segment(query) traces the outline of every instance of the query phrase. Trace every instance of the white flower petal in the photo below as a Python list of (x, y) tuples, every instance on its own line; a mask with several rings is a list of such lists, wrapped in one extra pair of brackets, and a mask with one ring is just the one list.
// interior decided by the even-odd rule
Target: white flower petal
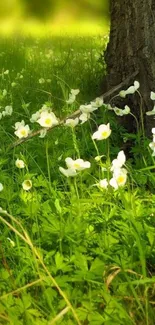
[(47, 132), (47, 130), (45, 129), (41, 130), (40, 133), (39, 138), (44, 138), (46, 136)]
[(0, 192), (3, 191), (4, 188), (2, 183), (0, 183)]
[(85, 123), (90, 117), (90, 113), (83, 113), (79, 116), (79, 120), (82, 121), (81, 124)]
[(136, 91), (140, 86), (140, 83), (138, 81), (134, 81), (134, 86)]
[(22, 186), (25, 191), (29, 191), (32, 187), (32, 181), (30, 180), (25, 180), (22, 184)]
[(65, 123), (65, 125), (69, 126), (73, 128), (79, 123), (79, 118), (78, 117), (74, 119), (67, 119)]
[(155, 92), (151, 91), (150, 97), (152, 101), (153, 100), (154, 102), (155, 98)]
[(125, 90), (121, 90), (119, 93), (119, 95), (121, 98), (125, 98), (126, 96), (126, 91)]
[(18, 158), (15, 162), (16, 167), (20, 169), (24, 168), (25, 166), (25, 164), (23, 160), (19, 159)]
[(98, 184), (99, 186), (100, 187), (104, 189), (107, 189), (108, 185), (108, 182), (106, 178), (101, 180), (100, 180)]
[(114, 189), (118, 189), (118, 185), (115, 178), (111, 178), (109, 182), (109, 183)]
[(87, 114), (92, 112), (98, 109), (98, 107), (94, 106), (93, 106), (90, 104), (86, 105), (81, 105), (79, 109), (80, 109), (82, 113), (87, 113)]
[(71, 94), (75, 95), (75, 96), (79, 94), (80, 90), (78, 89), (71, 89)]
[(76, 170), (71, 168), (67, 169), (62, 168), (64, 167), (59, 167), (59, 171), (65, 176), (68, 177), (72, 177), (77, 175)]

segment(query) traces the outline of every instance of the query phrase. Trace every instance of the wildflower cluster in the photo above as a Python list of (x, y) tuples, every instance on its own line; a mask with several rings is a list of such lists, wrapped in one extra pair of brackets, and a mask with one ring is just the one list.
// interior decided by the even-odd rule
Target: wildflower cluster
[(96, 110), (103, 105), (103, 99), (101, 98), (96, 98), (96, 100), (92, 102), (89, 103), (91, 104), (80, 105), (80, 106), (79, 110), (80, 108), (81, 113), (79, 117), (80, 121), (81, 119), (81, 124), (85, 123), (90, 117), (90, 113), (91, 113)]
[[(116, 159), (113, 160), (110, 168), (110, 172), (112, 172), (112, 177), (109, 182), (107, 178), (101, 179), (97, 185), (101, 188), (107, 189), (108, 185), (111, 185), (114, 189), (118, 189), (120, 187), (125, 185), (127, 178), (127, 170), (124, 168), (122, 168), (125, 163), (126, 159), (125, 155), (123, 151), (120, 151)], [(64, 167), (59, 167), (60, 172), (65, 176), (68, 178), (68, 177), (72, 177), (77, 176), (78, 172), (91, 167), (91, 163), (80, 158), (75, 160), (69, 157), (68, 156), (65, 160), (67, 167), (67, 169), (63, 168)], [(108, 123), (107, 125), (103, 124), (99, 126), (97, 131), (92, 135), (92, 139), (95, 140), (103, 140), (107, 139), (110, 135), (111, 133), (110, 124)], [(98, 162), (101, 160), (102, 156), (98, 156), (94, 159)], [(91, 105), (87, 105), (89, 111)], [(97, 108), (94, 105), (95, 109)]]
[(108, 179), (107, 178), (101, 179), (97, 185), (98, 186), (103, 189), (107, 189), (109, 185), (115, 189), (116, 190), (120, 187), (124, 186), (126, 182), (127, 178), (127, 170), (124, 168), (122, 168), (125, 163), (126, 159), (124, 152), (125, 151), (120, 151), (117, 156), (117, 158), (112, 161), (110, 169), (110, 172), (112, 172), (112, 177), (108, 182)]
[[(24, 191), (29, 191), (32, 187), (32, 181), (29, 179), (25, 179), (22, 183), (22, 187)], [(26, 166), (25, 162), (21, 159), (17, 158), (17, 160), (15, 162), (15, 166), (19, 169), (24, 169)]]
[[(41, 133), (40, 137), (44, 137), (46, 134), (47, 129), (59, 123), (57, 118), (50, 108), (45, 105), (43, 105), (43, 107), (38, 111), (31, 116), (30, 121), (32, 123), (37, 123), (44, 128)], [(14, 132), (16, 136), (20, 139), (22, 138), (26, 138), (30, 133), (30, 129), (29, 125), (25, 125), (25, 123), (23, 120), (20, 122), (15, 123), (15, 129), (16, 131)]]
[[(139, 89), (140, 85), (138, 81), (134, 81), (134, 84), (127, 89), (126, 90), (122, 90), (119, 92), (119, 96), (122, 98), (126, 98), (127, 95), (131, 95), (135, 93)], [(116, 106), (112, 107), (109, 103), (107, 106), (108, 111), (109, 110), (113, 110), (117, 116), (122, 116), (130, 114), (130, 107), (127, 105), (125, 105), (124, 109), (122, 109)]]
[(32, 123), (37, 122), (41, 126), (45, 128), (48, 128), (58, 124), (58, 120), (55, 115), (49, 107), (45, 105), (43, 105), (43, 107), (38, 111), (32, 115), (30, 120), (31, 122)]

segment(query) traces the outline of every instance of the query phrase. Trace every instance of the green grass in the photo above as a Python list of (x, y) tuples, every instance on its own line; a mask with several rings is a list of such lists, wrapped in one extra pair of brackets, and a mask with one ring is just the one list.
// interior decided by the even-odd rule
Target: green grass
[[(154, 269), (155, 253), (154, 245), (155, 239), (155, 198), (154, 159), (151, 155), (148, 138), (142, 139), (141, 134), (130, 134), (117, 122), (113, 112), (107, 110), (105, 105), (91, 115), (91, 120), (73, 129), (62, 126), (54, 128), (42, 139), (36, 136), (16, 147), (11, 147), (17, 140), (13, 127), (17, 121), (24, 120), (34, 131), (39, 129), (37, 123), (31, 124), (29, 118), (45, 104), (52, 106), (54, 113), (61, 119), (78, 109), (80, 104), (88, 102), (101, 94), (101, 85), (105, 69), (102, 54), (106, 46), (106, 39), (98, 35), (93, 37), (80, 36), (39, 38), (27, 37), (1, 38), (0, 47), (0, 64), (1, 68), (0, 87), (0, 104), (2, 112), (6, 105), (12, 105), (13, 113), (11, 117), (3, 117), (0, 122), (1, 149), (0, 164), (0, 181), (5, 188), (0, 193), (2, 212), (0, 218), (0, 325), (50, 325), (54, 324), (113, 325), (153, 325), (155, 320), (154, 303), (155, 267)], [(109, 177), (111, 161), (116, 158), (119, 151), (124, 150), (128, 158), (125, 166), (128, 172), (126, 185), (115, 191), (111, 186), (106, 190), (93, 185), (103, 178)], [(80, 172), (75, 178), (66, 178), (59, 172), (59, 166), (65, 167), (65, 157), (78, 158), (78, 152), (82, 159), (91, 161), (91, 168)], [(96, 142), (95, 147), (91, 137), (98, 125), (110, 123), (112, 133), (109, 139)], [(71, 106), (66, 104), (70, 89), (81, 89), (76, 101)], [(23, 191), (22, 184), (25, 179), (30, 179), (33, 185), (30, 191)], [(17, 158), (22, 159), (27, 166), (23, 169), (19, 169), (14, 165)], [(104, 156), (98, 164), (94, 158), (99, 154)], [(125, 150), (126, 140), (132, 142), (131, 147)], [(40, 78), (44, 78), (44, 83), (39, 83)], [(7, 89), (7, 95), (2, 91)]]

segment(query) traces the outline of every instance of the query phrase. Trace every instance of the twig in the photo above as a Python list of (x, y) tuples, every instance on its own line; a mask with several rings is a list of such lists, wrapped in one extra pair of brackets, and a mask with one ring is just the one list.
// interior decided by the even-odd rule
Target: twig
[[(116, 92), (117, 92), (121, 89), (126, 85), (128, 85), (129, 82), (137, 76), (138, 72), (138, 70), (136, 70), (132, 75), (128, 77), (122, 82), (118, 85), (114, 87), (105, 93), (100, 96), (103, 100), (105, 100), (115, 93)], [(44, 128), (42, 128), (30, 134), (28, 137), (24, 138), (21, 139), (17, 141), (10, 146), (11, 149), (14, 148), (19, 145), (27, 141), (35, 136), (36, 136), (41, 133), (42, 130), (44, 130)], [(58, 124), (46, 129), (47, 131), (48, 132), (52, 130), (52, 129), (61, 125), (64, 124), (67, 119), (78, 117), (81, 113), (81, 112), (79, 109), (67, 117), (63, 118), (65, 119), (60, 120)]]

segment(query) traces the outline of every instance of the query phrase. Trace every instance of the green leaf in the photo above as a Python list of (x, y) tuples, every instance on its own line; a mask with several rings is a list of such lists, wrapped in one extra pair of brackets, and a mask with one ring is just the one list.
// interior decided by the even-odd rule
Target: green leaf
[(62, 212), (62, 211), (59, 200), (57, 198), (55, 201), (55, 205), (57, 212), (61, 214)]

